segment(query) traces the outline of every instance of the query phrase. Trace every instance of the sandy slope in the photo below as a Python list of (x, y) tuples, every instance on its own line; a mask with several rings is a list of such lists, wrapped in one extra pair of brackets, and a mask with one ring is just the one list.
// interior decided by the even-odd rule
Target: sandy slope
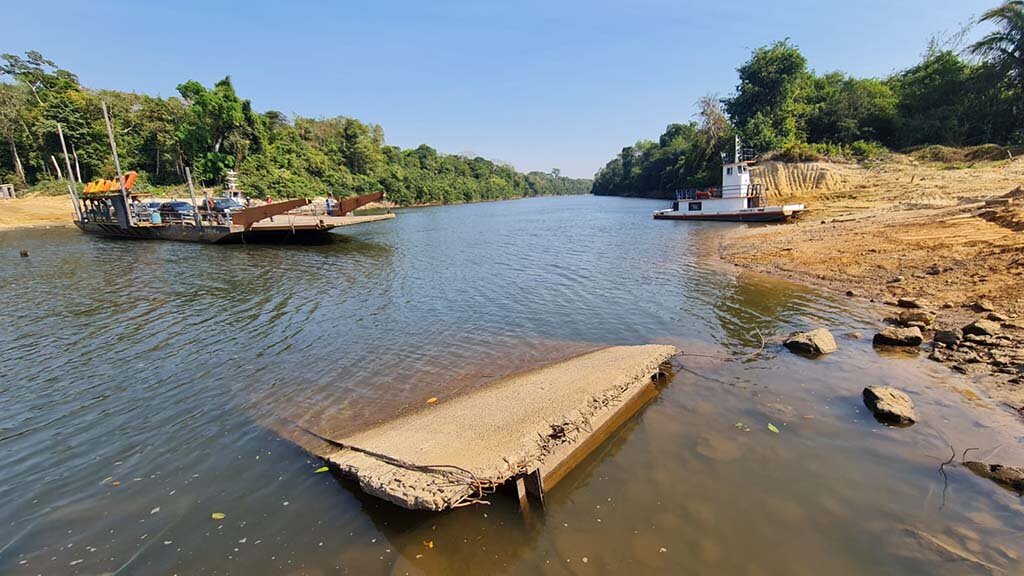
[(0, 230), (27, 227), (63, 225), (72, 225), (73, 211), (70, 199), (65, 196), (40, 196), (38, 197), (0, 200)]
[[(720, 256), (743, 267), (883, 301), (909, 296), (928, 300), (937, 314), (939, 328), (960, 327), (980, 316), (969, 306), (981, 298), (994, 302), (996, 310), (1015, 319), (1024, 314), (1024, 198), (997, 199), (1024, 184), (1024, 159), (950, 171), (934, 165), (915, 165), (906, 159), (870, 168), (853, 165), (770, 165), (751, 172), (764, 183), (773, 198), (805, 202), (811, 210), (797, 224), (740, 229), (722, 240)], [(1024, 407), (1024, 387), (1014, 366), (1024, 367), (1024, 357), (1020, 350), (1006, 350), (1010, 363), (1003, 374), (984, 369), (987, 362), (974, 363), (963, 370), (993, 376), (981, 380), (992, 396), (1017, 408)], [(1024, 341), (1024, 335), (1007, 329), (1008, 334)]]

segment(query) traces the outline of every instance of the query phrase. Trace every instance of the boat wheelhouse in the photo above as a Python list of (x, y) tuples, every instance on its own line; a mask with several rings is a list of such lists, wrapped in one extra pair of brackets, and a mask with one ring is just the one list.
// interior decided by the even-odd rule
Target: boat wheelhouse
[(803, 204), (797, 204), (774, 206), (768, 205), (762, 186), (751, 182), (749, 169), (754, 160), (753, 150), (743, 148), (737, 137), (735, 151), (731, 162), (723, 162), (721, 186), (702, 189), (692, 189), (678, 190), (671, 209), (660, 210), (654, 213), (654, 219), (740, 221), (763, 222), (788, 220), (794, 218), (806, 209)]

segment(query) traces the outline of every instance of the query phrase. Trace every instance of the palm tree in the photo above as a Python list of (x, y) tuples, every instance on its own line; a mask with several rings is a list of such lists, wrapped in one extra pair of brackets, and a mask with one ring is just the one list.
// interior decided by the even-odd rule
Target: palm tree
[(988, 22), (997, 25), (997, 30), (989, 33), (971, 47), (971, 52), (984, 58), (996, 67), (1002, 75), (1018, 85), (1024, 87), (1024, 0), (1009, 0), (1003, 4), (986, 12), (980, 17), (979, 22)]

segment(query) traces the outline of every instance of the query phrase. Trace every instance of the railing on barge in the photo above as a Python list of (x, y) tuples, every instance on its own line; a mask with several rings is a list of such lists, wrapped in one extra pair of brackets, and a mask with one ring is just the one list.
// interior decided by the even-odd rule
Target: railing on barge
[(763, 197), (763, 188), (761, 184), (757, 183), (752, 183), (744, 187), (739, 185), (722, 187), (723, 186), (712, 186), (704, 188), (694, 188), (676, 189), (675, 194), (675, 200), (694, 200), (723, 198), (723, 192), (727, 192), (732, 196), (737, 196), (743, 193), (745, 188), (746, 196), (751, 197)]

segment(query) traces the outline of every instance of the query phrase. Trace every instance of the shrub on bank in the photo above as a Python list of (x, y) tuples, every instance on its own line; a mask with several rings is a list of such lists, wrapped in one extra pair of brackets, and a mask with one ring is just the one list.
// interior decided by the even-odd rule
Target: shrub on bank
[(793, 163), (827, 161), (863, 161), (883, 158), (889, 155), (890, 151), (879, 143), (860, 140), (847, 145), (832, 143), (817, 143), (795, 142), (786, 145), (782, 150), (768, 155), (770, 159)]

